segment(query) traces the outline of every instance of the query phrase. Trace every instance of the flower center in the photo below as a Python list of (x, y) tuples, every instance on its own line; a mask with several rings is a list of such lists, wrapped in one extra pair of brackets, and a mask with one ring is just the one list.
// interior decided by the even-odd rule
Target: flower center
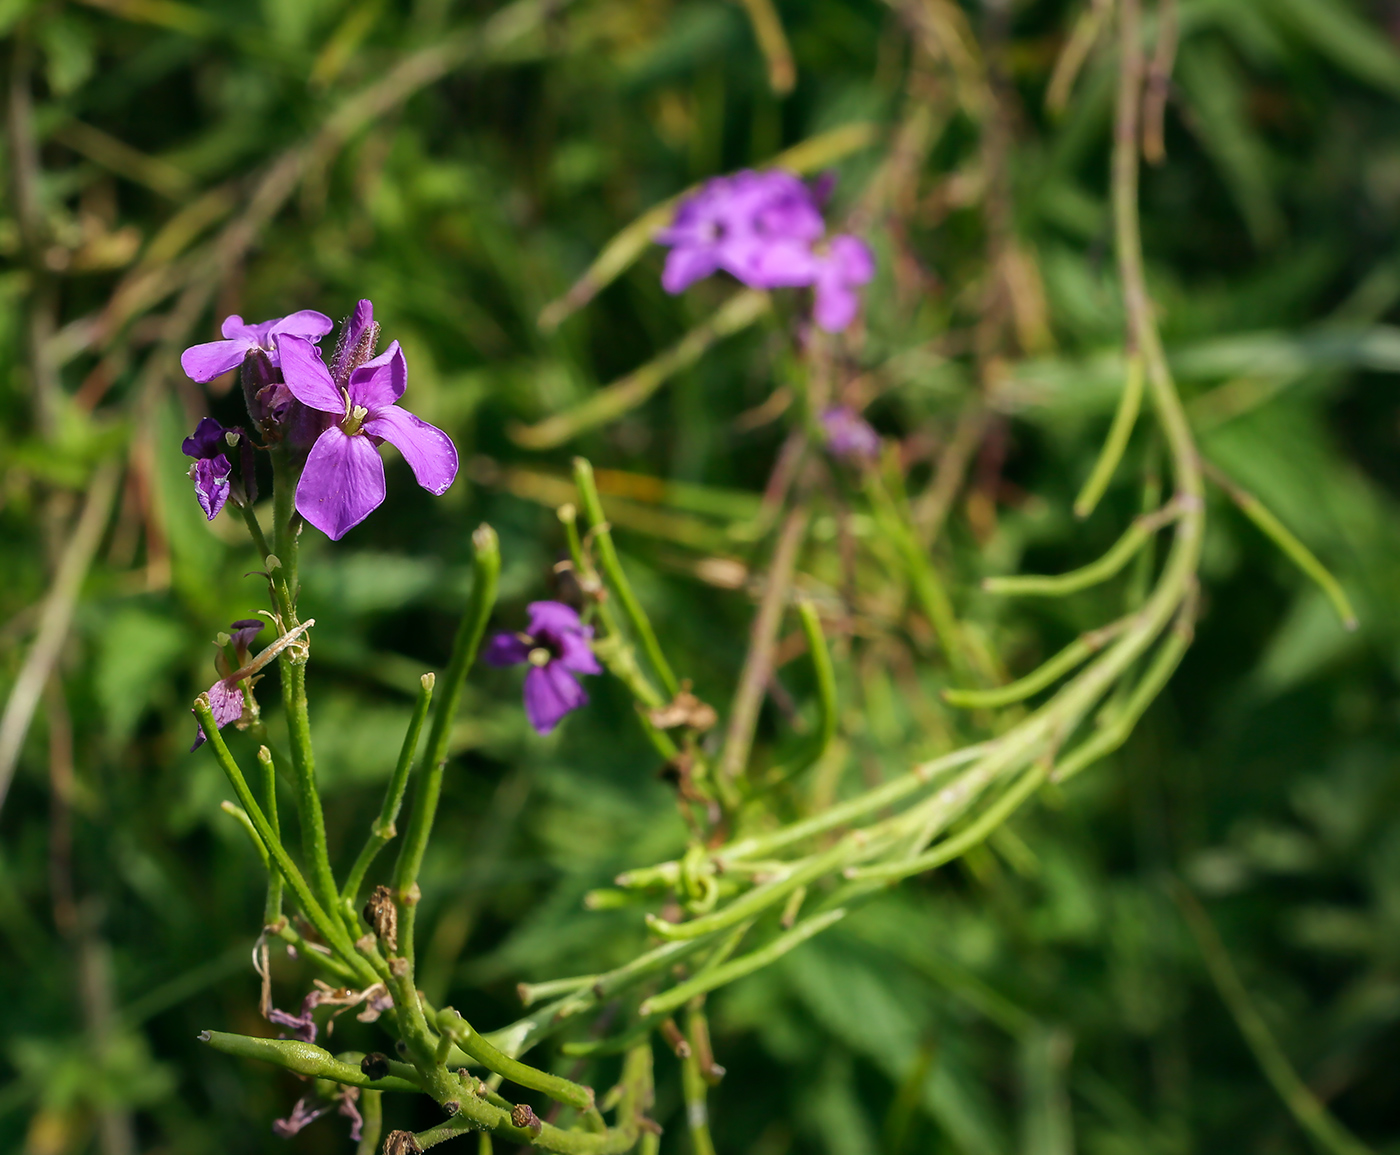
[(353, 403), (346, 388), (341, 389), (345, 404), (345, 409), (341, 424), (342, 431), (348, 435), (357, 435), (368, 414), (367, 408)]

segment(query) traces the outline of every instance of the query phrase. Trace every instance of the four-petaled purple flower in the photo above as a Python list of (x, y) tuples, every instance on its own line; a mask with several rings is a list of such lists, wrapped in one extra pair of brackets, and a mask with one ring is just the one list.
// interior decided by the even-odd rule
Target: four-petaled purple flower
[(239, 315), (226, 317), (221, 327), (223, 340), (196, 345), (185, 350), (181, 357), (181, 367), (189, 377), (198, 382), (205, 383), (240, 365), (248, 355), (260, 351), (268, 356), (273, 366), (279, 365), (279, 339), (287, 334), (316, 342), (332, 329), (334, 323), (328, 316), (313, 310), (303, 310), (286, 316), (251, 325), (245, 324)]
[(575, 679), (574, 674), (599, 674), (603, 672), (589, 644), (593, 628), (582, 624), (576, 611), (562, 602), (540, 601), (529, 604), (529, 630), (525, 633), (499, 633), (490, 640), (483, 655), (486, 662), (497, 667), (529, 662), (532, 668), (526, 676), (524, 686), (524, 706), (529, 723), (541, 734), (548, 734), (567, 713), (586, 704), (589, 697)]
[[(245, 703), (242, 688), (230, 677), (246, 664), (250, 646), (253, 639), (266, 623), (258, 619), (242, 619), (232, 623), (228, 644), (232, 648), (236, 664), (233, 668), (228, 668), (228, 662), (221, 650), (215, 661), (222, 676), (208, 689), (211, 710), (216, 726), (220, 729), (242, 718)], [(197, 736), (191, 748), (192, 753), (207, 740), (203, 729), (197, 722)]]
[(232, 446), (225, 436), (231, 432), (214, 419), (205, 417), (199, 422), (193, 435), (183, 440), (182, 450), (185, 455), (196, 459), (188, 474), (195, 483), (197, 499), (208, 520), (213, 521), (229, 497), (231, 464), (225, 452)]
[(662, 285), (669, 293), (678, 293), (696, 281), (722, 269), (753, 288), (813, 287), (815, 298), (814, 317), (819, 327), (832, 332), (846, 328), (856, 317), (860, 303), (855, 288), (873, 279), (874, 257), (865, 242), (846, 233), (822, 242), (825, 226), (819, 205), (820, 193), (789, 172), (772, 170), (760, 173), (748, 170), (711, 180), (680, 203), (671, 225), (657, 235), (658, 242), (671, 247), (663, 272)]
[(824, 409), (820, 417), (828, 449), (837, 456), (852, 459), (868, 459), (878, 456), (880, 449), (880, 438), (874, 429), (850, 406), (838, 405)]
[(335, 377), (311, 341), (288, 333), (279, 338), (282, 372), (287, 387), (299, 402), (331, 418), (312, 446), (296, 491), (296, 507), (305, 519), (336, 541), (366, 518), (385, 498), (385, 473), (377, 447), (388, 440), (406, 459), (420, 485), (436, 496), (445, 492), (455, 478), (459, 462), (454, 444), (444, 432), (396, 406), (406, 386), (406, 362), (396, 340), (380, 357), (365, 360), (373, 351), (374, 327), (370, 302), (361, 301), (335, 358)]

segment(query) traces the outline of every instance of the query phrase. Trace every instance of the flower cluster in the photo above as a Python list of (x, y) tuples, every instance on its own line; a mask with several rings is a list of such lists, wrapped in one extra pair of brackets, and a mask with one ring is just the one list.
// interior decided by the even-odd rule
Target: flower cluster
[[(408, 381), (405, 358), (396, 340), (376, 358), (379, 330), (370, 300), (362, 300), (344, 325), (329, 367), (316, 344), (334, 327), (326, 315), (308, 309), (251, 326), (235, 315), (223, 321), (223, 340), (193, 346), (183, 353), (180, 364), (191, 378), (202, 383), (238, 367), (241, 371), (250, 417), (267, 445), (283, 445), (301, 466), (295, 506), (304, 519), (337, 541), (385, 500), (385, 473), (377, 448), (387, 441), (400, 451), (422, 487), (439, 496), (454, 482), (458, 466), (457, 451), (447, 434), (396, 405)], [(233, 491), (239, 505), (254, 500), (251, 448), (241, 430), (228, 430), (207, 417), (184, 443), (184, 453), (196, 459), (191, 473), (202, 510), (212, 521)], [(244, 444), (242, 491), (231, 488), (231, 464), (224, 449), (240, 443)]]
[(525, 679), (524, 701), (527, 718), (539, 734), (548, 734), (567, 713), (586, 704), (589, 697), (572, 675), (603, 673), (590, 645), (594, 629), (581, 623), (578, 613), (567, 605), (554, 601), (542, 601), (529, 604), (529, 630), (523, 633), (499, 633), (491, 639), (482, 656), (490, 665), (505, 666), (528, 663), (532, 666)]
[(670, 247), (661, 282), (666, 291), (677, 294), (696, 281), (722, 270), (753, 288), (810, 287), (814, 290), (814, 319), (822, 329), (832, 332), (844, 330), (860, 311), (857, 288), (873, 279), (875, 260), (866, 242), (846, 233), (827, 238), (818, 192), (791, 173), (780, 170), (746, 171), (713, 179), (680, 203), (671, 225), (656, 236), (659, 243)]

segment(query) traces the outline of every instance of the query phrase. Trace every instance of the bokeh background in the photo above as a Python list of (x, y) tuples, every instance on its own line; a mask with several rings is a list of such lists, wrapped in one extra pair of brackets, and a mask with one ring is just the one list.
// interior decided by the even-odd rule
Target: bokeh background
[[(38, 702), (0, 820), (0, 1149), (32, 1155), (350, 1151), (342, 1120), (323, 1120), (288, 1142), (269, 1130), (301, 1092), (293, 1078), (200, 1049), (201, 1028), (264, 1033), (250, 957), (263, 903), (260, 869), (243, 834), (218, 807), (228, 790), (211, 758), (190, 753), (189, 699), (213, 678), (209, 638), (262, 604), (254, 557), (231, 519), (203, 523), (178, 445), (202, 414), (239, 422), (238, 389), (184, 380), (174, 358), (231, 312), (253, 320), (311, 307), (340, 318), (363, 296), (409, 356), (409, 406), (456, 438), (464, 469), (446, 497), (429, 498), (395, 457), (387, 506), (338, 545), (307, 537), (303, 606), (318, 622), (309, 684), (333, 849), (342, 868), (378, 805), (420, 671), (441, 667), (469, 579), (470, 529), (488, 519), (503, 539), (501, 626), (549, 591), (570, 455), (585, 452), (599, 469), (628, 567), (674, 657), (709, 702), (728, 702), (767, 545), (747, 532), (789, 424), (793, 373), (781, 323), (769, 317), (719, 341), (616, 420), (545, 449), (518, 432), (645, 364), (707, 318), (731, 290), (717, 281), (667, 298), (655, 248), (557, 327), (538, 322), (616, 232), (689, 184), (835, 132), (833, 207), (873, 242), (881, 263), (855, 347), (873, 423), (900, 446), (915, 492), (952, 445), (971, 453), (939, 547), (959, 606), (1017, 673), (1119, 610), (1120, 585), (1051, 605), (998, 607), (975, 593), (982, 573), (1070, 568), (1102, 553), (1139, 506), (1133, 479), (1154, 449), (1141, 430), (1119, 484), (1085, 525), (1068, 512), (1098, 448), (1120, 379), (1121, 320), (1106, 194), (1114, 54), (1094, 46), (1062, 111), (1046, 110), (1047, 85), (1076, 23), (1107, 6), (1043, 0), (779, 0), (794, 82), (755, 34), (767, 6), (712, 0), (84, 0), (5, 0), (0, 6), (6, 115), (0, 293), (0, 698), (20, 680), (48, 604), (71, 605), (71, 626)], [(1181, 41), (1165, 104), (1165, 161), (1143, 172), (1143, 229), (1160, 322), (1206, 457), (1260, 497), (1337, 574), (1358, 607), (1360, 630), (1344, 633), (1322, 596), (1214, 490), (1195, 648), (1123, 751), (1033, 806), (985, 850), (900, 890), (710, 1003), (717, 1058), (730, 1072), (710, 1100), (721, 1155), (1289, 1153), (1314, 1149), (1251, 1052), (1205, 963), (1229, 959), (1279, 1051), (1320, 1099), (1374, 1151), (1400, 1151), (1400, 511), (1400, 7), (1388, 0), (1181, 0), (1169, 8)], [(668, 857), (685, 838), (673, 798), (619, 688), (592, 681), (593, 704), (543, 741), (524, 724), (516, 672), (479, 670), (470, 682), (423, 890), (423, 987), (489, 1028), (517, 1017), (516, 985), (625, 959), (643, 939), (635, 912), (587, 913), (580, 897), (621, 869)], [(894, 773), (949, 741), (921, 621), (867, 575), (866, 595), (895, 609), (836, 639), (847, 761), (805, 789), (817, 800)], [(810, 691), (799, 664), (780, 673), (759, 746), (779, 741)], [(666, 1153), (688, 1151), (674, 1061), (661, 1056), (658, 1112)], [(1190, 932), (1171, 881), (1195, 893), (1219, 940)], [(294, 1005), (310, 976), (278, 957), (277, 1001)], [(388, 1103), (389, 1125), (427, 1126), (430, 1104)], [(370, 1030), (347, 1021), (334, 1037), (368, 1049)]]

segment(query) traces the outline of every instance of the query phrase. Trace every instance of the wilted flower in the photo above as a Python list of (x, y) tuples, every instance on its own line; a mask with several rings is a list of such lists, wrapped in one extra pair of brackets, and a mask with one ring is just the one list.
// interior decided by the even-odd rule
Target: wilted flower
[[(236, 665), (230, 669), (222, 651), (215, 660), (223, 676), (208, 689), (211, 711), (216, 725), (219, 729), (243, 717), (244, 697), (241, 687), (229, 677), (246, 664), (251, 642), (266, 623), (258, 619), (242, 619), (232, 623), (227, 643), (233, 650)], [(203, 729), (197, 722), (197, 735), (190, 751), (198, 749), (207, 739)]]
[(279, 362), (278, 338), (289, 334), (316, 342), (332, 329), (333, 323), (330, 318), (314, 310), (303, 310), (287, 316), (251, 325), (245, 324), (239, 315), (226, 317), (221, 327), (223, 340), (196, 345), (185, 350), (181, 357), (181, 368), (195, 381), (205, 383), (240, 365), (249, 354), (262, 351), (275, 367)]
[(875, 430), (850, 406), (840, 405), (827, 408), (819, 416), (826, 438), (827, 447), (835, 455), (848, 458), (873, 458), (879, 454), (881, 440)]
[(814, 287), (815, 293), (814, 317), (821, 328), (835, 332), (852, 323), (860, 304), (853, 287), (869, 282), (874, 272), (873, 256), (865, 243), (849, 235), (834, 236), (826, 246), (819, 244), (825, 232), (818, 192), (791, 173), (778, 170), (761, 172), (746, 171), (713, 179), (680, 203), (671, 225), (657, 235), (658, 242), (672, 247), (663, 270), (662, 285), (668, 292), (677, 293), (696, 281), (723, 269), (751, 288)]
[(435, 495), (443, 494), (453, 481), (459, 464), (455, 447), (447, 434), (395, 405), (406, 386), (406, 362), (396, 340), (380, 357), (358, 363), (354, 357), (371, 354), (377, 328), (372, 323), (369, 302), (363, 301), (346, 329), (358, 333), (348, 351), (344, 340), (335, 360), (340, 379), (335, 378), (309, 340), (290, 335), (280, 337), (281, 367), (287, 388), (301, 403), (333, 418), (311, 447), (296, 493), (296, 507), (305, 519), (336, 541), (366, 518), (385, 498), (385, 474), (377, 447), (388, 440), (406, 459), (420, 485)]
[(483, 655), (486, 662), (497, 667), (529, 662), (532, 667), (525, 679), (523, 695), (526, 714), (531, 725), (541, 734), (548, 734), (567, 713), (586, 704), (587, 694), (575, 679), (574, 674), (599, 674), (603, 672), (589, 644), (594, 629), (582, 624), (576, 611), (560, 602), (540, 601), (529, 604), (530, 623), (527, 633), (499, 633), (490, 640)]
[(229, 431), (214, 419), (205, 417), (199, 422), (193, 435), (183, 440), (182, 450), (185, 455), (196, 459), (188, 474), (195, 483), (197, 499), (208, 520), (213, 521), (229, 497), (231, 464), (225, 452), (231, 447), (226, 437)]

